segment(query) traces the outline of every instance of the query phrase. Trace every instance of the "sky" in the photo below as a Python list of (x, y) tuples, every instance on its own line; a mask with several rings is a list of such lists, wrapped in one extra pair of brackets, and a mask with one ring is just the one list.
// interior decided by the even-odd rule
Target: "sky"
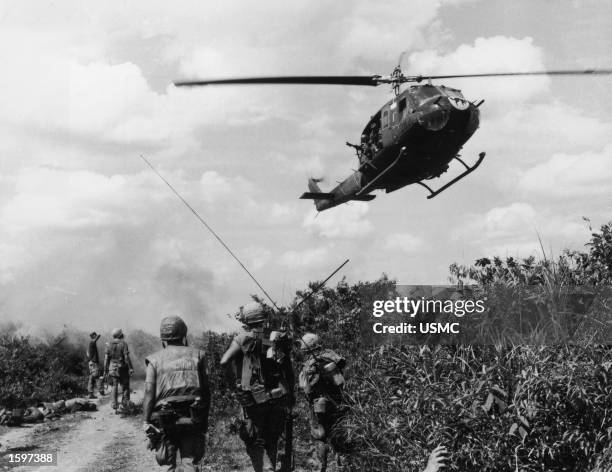
[[(389, 87), (311, 86), (262, 86), (174, 88), (172, 80), (271, 75), (312, 75), (389, 74), (405, 50), (402, 66), (405, 74), (449, 74), (579, 68), (612, 68), (612, 3), (593, 0), (497, 0), (279, 1), (112, 1), (0, 1), (0, 200), (0, 321), (19, 321), (25, 331), (72, 326), (83, 330), (138, 329), (156, 333), (161, 317), (174, 313), (184, 317), (192, 330), (235, 328), (229, 315), (260, 291), (229, 255), (138, 156), (146, 156), (229, 245), (279, 305), (287, 303), (312, 280), (322, 280), (347, 258), (351, 260), (341, 273), (350, 282), (376, 279), (384, 273), (404, 284), (438, 284), (447, 282), (450, 263), (470, 264), (479, 257), (541, 255), (540, 237), (549, 256), (584, 247), (590, 233), (584, 216), (596, 227), (611, 220), (612, 142), (612, 77), (507, 78), (446, 81), (473, 101), (483, 99), (480, 128), (462, 149), (462, 158), (473, 163), (481, 150), (488, 154), (478, 171), (432, 200), (417, 185), (365, 202), (355, 202), (317, 214), (311, 201), (299, 200), (309, 177), (324, 177), (324, 191), (352, 172), (357, 160), (344, 141), (357, 142), (367, 120), (392, 96)], [(449, 180), (462, 169), (455, 164), (435, 185)]]

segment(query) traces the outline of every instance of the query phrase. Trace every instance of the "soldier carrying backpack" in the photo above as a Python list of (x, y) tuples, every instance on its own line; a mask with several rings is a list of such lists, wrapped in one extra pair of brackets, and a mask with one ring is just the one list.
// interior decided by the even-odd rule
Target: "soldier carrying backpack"
[(310, 408), (310, 430), (311, 436), (315, 443), (315, 449), (321, 465), (321, 472), (326, 472), (330, 448), (337, 452), (350, 452), (350, 447), (339, 423), (346, 414), (346, 408), (343, 404), (343, 393), (344, 379), (342, 371), (346, 364), (346, 360), (331, 349), (323, 349), (318, 336), (313, 333), (305, 333), (300, 340), (300, 347), (305, 356), (305, 360), (299, 376), (299, 386), (307, 398)]
[[(123, 333), (121, 329), (114, 329), (112, 332), (112, 340), (106, 347), (104, 367), (104, 375), (108, 378), (111, 385), (111, 406), (117, 413), (127, 410), (129, 406), (130, 394), (130, 376), (134, 373), (127, 343), (125, 342)], [(118, 401), (118, 387), (121, 386), (122, 392), (121, 408), (119, 408)]]
[[(268, 314), (259, 303), (253, 302), (241, 308), (240, 319), (246, 328), (234, 337), (231, 344), (221, 359), (221, 365), (228, 366), (233, 365), (236, 378), (236, 394), (239, 402), (243, 408), (244, 419), (241, 424), (239, 434), (244, 442), (255, 472), (270, 471), (276, 470), (278, 447), (279, 440), (283, 432), (288, 411), (293, 404), (293, 373), (289, 351), (288, 334), (274, 331), (268, 334), (263, 330), (268, 319)], [(288, 462), (292, 458), (283, 458)]]
[(204, 455), (205, 441), (210, 403), (210, 393), (204, 352), (199, 349), (187, 346), (187, 326), (179, 316), (171, 316), (163, 319), (160, 326), (160, 336), (164, 348), (146, 358), (146, 372), (144, 404), (144, 430), (149, 438), (149, 449), (156, 449), (156, 459), (159, 465), (170, 465), (169, 471), (197, 472), (199, 468), (198, 464)]

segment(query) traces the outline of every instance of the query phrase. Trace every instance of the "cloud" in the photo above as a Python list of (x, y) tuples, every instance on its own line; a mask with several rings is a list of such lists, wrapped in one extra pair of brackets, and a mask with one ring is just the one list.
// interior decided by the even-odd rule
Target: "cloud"
[(51, 228), (71, 230), (82, 228), (98, 228), (121, 223), (131, 225), (138, 220), (139, 211), (130, 212), (130, 206), (140, 203), (141, 210), (145, 199), (153, 197), (159, 199), (164, 197), (155, 197), (156, 192), (151, 184), (150, 176), (138, 175), (114, 175), (109, 177), (89, 171), (71, 171), (41, 167), (24, 168), (14, 178), (15, 194), (0, 209), (0, 220), (5, 230), (12, 231), (23, 231), (38, 228)]
[(319, 248), (308, 249), (297, 251), (288, 251), (282, 254), (280, 260), (280, 264), (290, 268), (303, 268), (315, 266), (318, 266), (326, 262), (329, 257), (329, 249), (326, 247), (317, 247)]
[(365, 216), (369, 210), (368, 203), (354, 202), (349, 205), (342, 205), (320, 213), (313, 209), (304, 218), (302, 226), (311, 232), (326, 238), (344, 238), (346, 239), (359, 238), (369, 235), (374, 231), (374, 226)]
[(422, 248), (424, 244), (422, 239), (409, 233), (394, 233), (387, 236), (384, 241), (384, 248), (391, 251), (399, 251), (407, 253), (412, 253)]
[(574, 247), (583, 243), (589, 234), (579, 215), (573, 212), (565, 214), (556, 212), (552, 209), (544, 206), (540, 211), (526, 202), (516, 202), (505, 206), (495, 207), (482, 214), (471, 214), (462, 225), (453, 231), (453, 240), (469, 241), (471, 245), (479, 248), (479, 255), (518, 255), (541, 254), (541, 247), (540, 238), (546, 250), (554, 248), (559, 251), (566, 248)]
[(529, 203), (517, 202), (506, 206), (493, 208), (482, 215), (473, 215), (462, 228), (460, 228), (454, 235), (463, 237), (470, 236), (477, 236), (477, 240), (482, 241), (498, 238), (506, 238), (509, 236), (514, 236), (516, 231), (530, 231), (535, 228), (538, 218), (537, 212)]
[(526, 192), (558, 199), (574, 198), (581, 196), (601, 197), (605, 198), (609, 196), (612, 179), (612, 145), (608, 144), (601, 152), (586, 152), (582, 154), (556, 154), (546, 162), (527, 169), (519, 180), (519, 188)]
[[(428, 74), (435, 75), (533, 71), (544, 70), (543, 50), (534, 44), (533, 38), (527, 37), (521, 39), (503, 36), (486, 37), (475, 38), (473, 45), (462, 44), (454, 51), (447, 54), (441, 54), (431, 49), (413, 53), (409, 55), (407, 70), (410, 74)], [(448, 80), (448, 85), (462, 90), (467, 98), (472, 100), (487, 98), (487, 109), (494, 109), (498, 112), (504, 112), (530, 101), (548, 91), (550, 86), (550, 78), (545, 77), (502, 78), (477, 78)]]

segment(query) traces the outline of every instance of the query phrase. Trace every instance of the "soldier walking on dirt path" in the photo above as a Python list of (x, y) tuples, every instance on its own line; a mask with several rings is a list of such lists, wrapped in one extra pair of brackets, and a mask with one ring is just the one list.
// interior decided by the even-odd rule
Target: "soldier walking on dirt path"
[[(187, 327), (183, 320), (177, 316), (163, 318), (160, 327), (160, 337), (165, 348), (146, 358), (146, 371), (144, 405), (144, 430), (149, 438), (149, 447), (156, 450), (156, 459), (159, 465), (170, 465), (168, 471), (199, 472), (199, 463), (205, 453), (205, 443), (210, 403), (210, 395), (204, 351), (187, 346)], [(180, 455), (180, 462), (177, 456), (177, 451)]]
[[(111, 406), (117, 414), (122, 411), (126, 411), (129, 407), (130, 393), (130, 376), (134, 373), (133, 368), (129, 353), (128, 345), (124, 339), (123, 331), (117, 328), (112, 331), (112, 340), (107, 347), (105, 355), (104, 368), (104, 374), (109, 380), (111, 384)], [(118, 388), (120, 385), (122, 389), (122, 393), (121, 408), (118, 403)]]
[(87, 388), (90, 400), (96, 398), (94, 392), (96, 385), (100, 395), (104, 395), (102, 376), (100, 374), (99, 355), (97, 345), (100, 335), (94, 331), (90, 333), (90, 340), (87, 351), (87, 357), (89, 372)]
[[(293, 373), (286, 334), (273, 330), (268, 336), (264, 330), (268, 317), (266, 310), (259, 303), (253, 302), (242, 307), (239, 317), (244, 326), (244, 330), (235, 336), (221, 360), (221, 366), (233, 365), (236, 378), (236, 395), (243, 409), (244, 417), (239, 429), (239, 434), (244, 443), (255, 472), (270, 471), (276, 470), (278, 443), (284, 429), (286, 417), (293, 404)], [(284, 458), (286, 462), (292, 458)]]

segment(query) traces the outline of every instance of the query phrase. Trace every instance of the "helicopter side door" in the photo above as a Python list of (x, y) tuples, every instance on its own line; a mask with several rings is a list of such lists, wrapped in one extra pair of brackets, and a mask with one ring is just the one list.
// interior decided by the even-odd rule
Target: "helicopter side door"
[(381, 113), (381, 133), (383, 145), (385, 147), (392, 144), (394, 141), (394, 133), (392, 129), (391, 122), (391, 112), (389, 103), (382, 108)]

